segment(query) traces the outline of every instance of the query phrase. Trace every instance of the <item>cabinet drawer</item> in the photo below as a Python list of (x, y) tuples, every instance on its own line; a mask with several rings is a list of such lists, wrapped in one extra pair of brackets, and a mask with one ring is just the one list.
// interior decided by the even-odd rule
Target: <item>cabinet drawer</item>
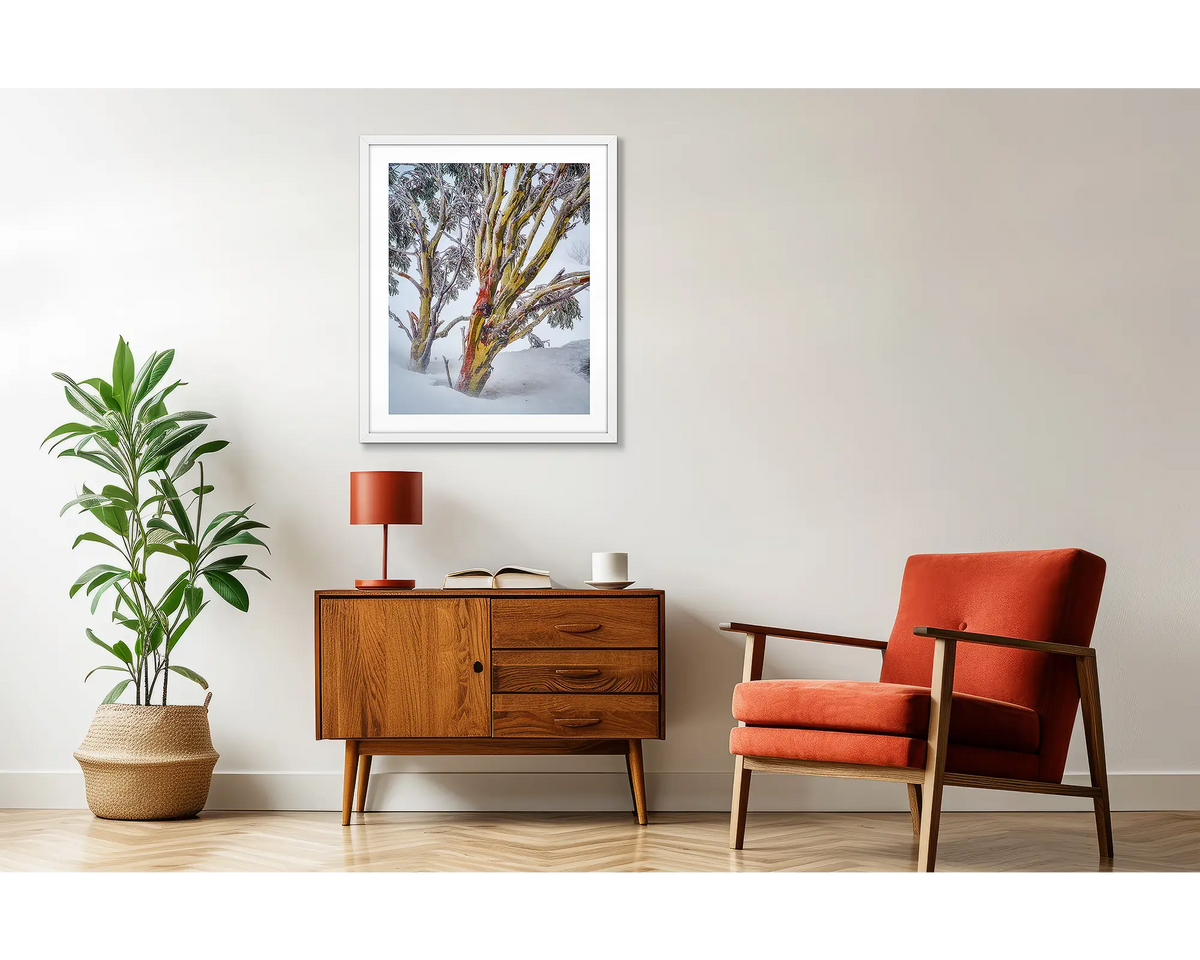
[(656, 650), (496, 650), (492, 659), (492, 693), (656, 693), (658, 689), (658, 654)]
[(535, 737), (600, 739), (619, 738), (654, 738), (658, 737), (659, 698), (652, 695), (607, 695), (499, 694), (493, 696), (493, 737)]
[(492, 600), (492, 648), (593, 647), (653, 648), (658, 646), (658, 601), (654, 597), (636, 598), (514, 598)]

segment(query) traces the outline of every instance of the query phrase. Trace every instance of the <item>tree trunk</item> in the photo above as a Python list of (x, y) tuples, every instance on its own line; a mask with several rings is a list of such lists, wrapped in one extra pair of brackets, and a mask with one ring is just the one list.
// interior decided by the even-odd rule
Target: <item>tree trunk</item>
[(421, 279), (419, 313), (415, 314), (409, 311), (415, 329), (410, 348), (410, 369), (422, 373), (427, 372), (430, 360), (434, 337), (431, 314), (432, 308), (432, 252), (425, 248), (420, 253), (420, 271)]
[(430, 361), (433, 342), (433, 338), (428, 335), (421, 337), (422, 326), (418, 326), (418, 336), (413, 338), (410, 351), (410, 370), (426, 373)]

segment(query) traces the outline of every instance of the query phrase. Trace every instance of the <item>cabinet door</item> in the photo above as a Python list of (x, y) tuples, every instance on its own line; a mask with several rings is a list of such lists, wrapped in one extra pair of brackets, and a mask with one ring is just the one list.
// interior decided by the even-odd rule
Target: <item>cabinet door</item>
[(429, 737), (486, 737), (490, 735), (488, 607), (485, 599), (336, 597), (320, 600), (322, 736), (334, 739)]

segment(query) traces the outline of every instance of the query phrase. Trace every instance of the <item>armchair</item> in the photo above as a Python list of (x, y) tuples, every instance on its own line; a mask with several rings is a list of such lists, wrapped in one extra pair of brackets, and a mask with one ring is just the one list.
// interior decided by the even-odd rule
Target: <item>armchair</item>
[[(730, 751), (735, 757), (729, 846), (742, 849), (752, 771), (896, 781), (907, 784), (920, 871), (934, 870), (943, 787), (958, 786), (1084, 797), (1093, 800), (1100, 856), (1111, 859), (1113, 847), (1095, 651), (1089, 645), (1105, 573), (1105, 561), (1082, 550), (912, 556), (905, 567), (898, 613), (889, 642), (736, 622), (720, 624), (720, 629), (747, 635), (742, 683), (735, 687)], [(878, 650), (883, 660), (879, 681), (761, 680), (767, 636)], [(1062, 778), (1076, 708), (1081, 702), (1091, 786), (1064, 785)]]

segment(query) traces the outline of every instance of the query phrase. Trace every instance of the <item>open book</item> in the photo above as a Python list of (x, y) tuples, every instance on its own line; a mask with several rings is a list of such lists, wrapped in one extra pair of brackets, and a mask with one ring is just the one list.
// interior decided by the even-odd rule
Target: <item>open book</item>
[(443, 585), (443, 589), (539, 589), (552, 587), (549, 571), (513, 565), (500, 567), (494, 573), (482, 568), (471, 568), (446, 574)]

